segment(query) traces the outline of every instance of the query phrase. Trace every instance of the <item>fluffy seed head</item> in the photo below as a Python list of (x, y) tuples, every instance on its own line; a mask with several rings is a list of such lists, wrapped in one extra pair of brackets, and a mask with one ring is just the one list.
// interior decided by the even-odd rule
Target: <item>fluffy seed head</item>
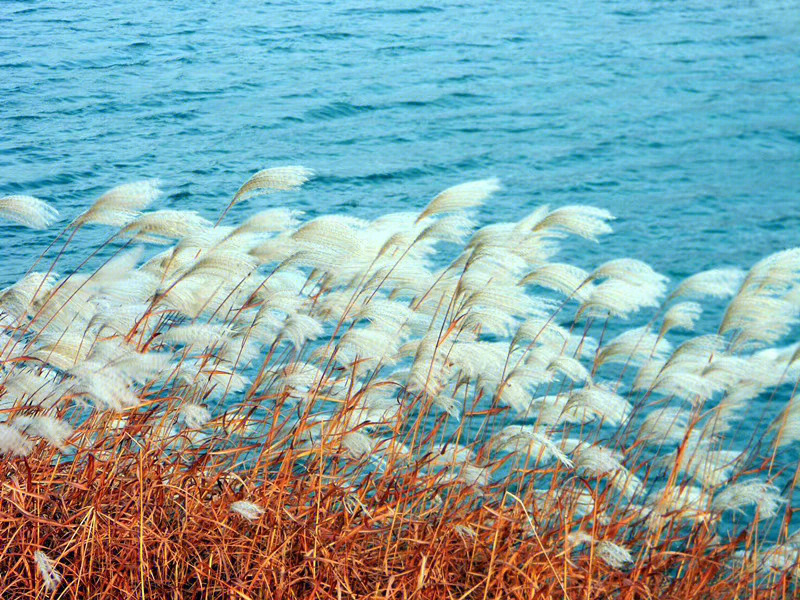
[(258, 172), (242, 185), (233, 198), (232, 204), (236, 204), (247, 198), (279, 191), (291, 190), (301, 186), (313, 176), (313, 171), (301, 166), (285, 166), (268, 168)]
[(0, 217), (10, 220), (29, 228), (34, 229), (44, 229), (48, 227), (58, 219), (58, 211), (46, 202), (34, 197), (22, 195), (13, 195), (0, 198)]
[(265, 512), (264, 508), (257, 504), (246, 500), (233, 502), (230, 506), (230, 510), (249, 520), (253, 521), (258, 519)]

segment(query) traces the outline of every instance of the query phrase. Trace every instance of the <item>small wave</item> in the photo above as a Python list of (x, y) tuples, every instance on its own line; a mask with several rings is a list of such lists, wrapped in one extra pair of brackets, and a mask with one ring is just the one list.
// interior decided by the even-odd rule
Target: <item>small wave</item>
[(368, 112), (375, 110), (375, 107), (371, 105), (357, 105), (345, 102), (334, 102), (306, 111), (303, 115), (309, 120), (327, 120), (345, 117)]

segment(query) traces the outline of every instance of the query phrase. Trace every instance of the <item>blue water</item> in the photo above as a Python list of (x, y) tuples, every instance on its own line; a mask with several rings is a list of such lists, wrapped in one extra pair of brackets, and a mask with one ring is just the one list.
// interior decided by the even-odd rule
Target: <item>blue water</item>
[[(606, 257), (625, 255), (640, 257), (674, 278), (720, 263), (746, 266), (774, 250), (800, 244), (800, 1), (572, 2), (396, 1), (365, 9), (363, 2), (222, 3), (206, 7), (193, 2), (13, 2), (0, 3), (0, 194), (25, 193), (51, 200), (68, 220), (84, 209), (104, 190), (122, 182), (156, 176), (164, 180), (168, 195), (160, 206), (191, 208), (215, 217), (244, 179), (265, 166), (300, 162), (320, 174), (306, 189), (279, 199), (312, 214), (340, 211), (367, 216), (423, 206), (440, 189), (473, 178), (499, 175), (506, 187), (481, 214), (485, 221), (515, 218), (540, 204), (586, 203), (607, 208), (618, 217), (615, 236), (599, 246), (578, 246), (578, 260), (587, 267)], [(4, 224), (2, 284), (15, 280), (50, 237)], [(81, 236), (74, 247), (76, 257), (106, 231)], [(237, 213), (251, 213), (255, 206), (245, 203)]]
[[(516, 219), (538, 206), (582, 203), (607, 208), (618, 217), (615, 235), (600, 244), (571, 243), (568, 257), (588, 268), (617, 255), (635, 256), (675, 279), (715, 265), (748, 266), (766, 254), (800, 244), (800, 1), (543, 1), (413, 0), (372, 3), (349, 1), (296, 3), (153, 1), (109, 2), (0, 2), (0, 195), (23, 193), (47, 199), (61, 211), (64, 225), (113, 185), (143, 178), (162, 177), (167, 194), (158, 207), (198, 209), (207, 218), (216, 218), (243, 180), (267, 165), (303, 164), (319, 175), (299, 192), (244, 202), (233, 210), (234, 218), (279, 201), (312, 215), (339, 211), (370, 218), (389, 211), (421, 208), (441, 189), (470, 179), (499, 176), (505, 187), (481, 212), (481, 222)], [(17, 280), (56, 233), (38, 233), (0, 222), (1, 286)], [(60, 266), (74, 266), (109, 232), (101, 227), (82, 230)]]

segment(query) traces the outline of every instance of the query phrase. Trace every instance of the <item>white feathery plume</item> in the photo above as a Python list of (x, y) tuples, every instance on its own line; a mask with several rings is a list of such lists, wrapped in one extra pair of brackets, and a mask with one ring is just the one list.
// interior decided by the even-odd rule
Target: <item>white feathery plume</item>
[(553, 211), (532, 226), (534, 231), (556, 230), (574, 234), (589, 240), (597, 242), (597, 236), (609, 233), (613, 230), (606, 222), (614, 218), (607, 210), (586, 206), (566, 206)]
[(718, 391), (722, 391), (724, 387), (715, 382), (700, 375), (676, 367), (663, 369), (649, 388), (666, 396), (673, 395), (689, 402), (693, 405), (701, 404), (710, 398)]
[(259, 308), (259, 313), (264, 313), (268, 311), (274, 311), (289, 315), (299, 313), (303, 305), (304, 300), (295, 290), (284, 290), (270, 291), (266, 293), (255, 293), (254, 300), (261, 299), (261, 305)]
[(33, 443), (15, 428), (6, 424), (0, 424), (0, 453), (5, 454), (10, 454), (16, 456), (27, 456), (31, 451), (33, 447)]
[(230, 233), (229, 237), (252, 233), (267, 233), (282, 232), (295, 227), (300, 224), (298, 218), (305, 214), (301, 211), (284, 208), (274, 208), (262, 211), (250, 217)]
[(431, 465), (445, 468), (442, 474), (442, 481), (446, 482), (453, 481), (460, 481), (469, 486), (484, 487), (488, 482), (488, 474), (485, 467), (473, 464), (474, 454), (470, 449), (453, 443), (445, 445), (434, 445), (431, 450)]
[(539, 267), (521, 280), (520, 284), (533, 284), (560, 292), (569, 298), (582, 303), (590, 298), (595, 287), (589, 280), (590, 276), (588, 272), (578, 267), (564, 263), (550, 263)]
[(510, 243), (514, 238), (514, 231), (518, 224), (505, 222), (484, 225), (475, 231), (465, 247), (468, 249), (480, 246), (496, 248), (511, 249), (512, 244)]
[(49, 204), (35, 197), (22, 195), (12, 195), (0, 198), (0, 218), (7, 219), (32, 229), (45, 229), (58, 219), (58, 211)]
[(622, 546), (608, 540), (598, 541), (595, 547), (595, 552), (596, 556), (614, 568), (621, 569), (633, 562), (633, 558), (629, 550)]
[(495, 178), (468, 182), (451, 187), (438, 194), (417, 217), (418, 222), (429, 216), (442, 213), (452, 212), (480, 205), (484, 200), (500, 189), (499, 180)]
[(265, 511), (265, 509), (259, 505), (249, 501), (241, 500), (232, 503), (230, 506), (230, 510), (238, 514), (244, 518), (251, 521), (258, 520)]
[(193, 264), (182, 277), (209, 277), (238, 282), (246, 277), (256, 269), (258, 265), (257, 260), (249, 254), (230, 250), (223, 251), (213, 250)]
[(454, 214), (452, 215), (447, 215), (427, 225), (417, 237), (415, 242), (419, 242), (427, 240), (437, 240), (459, 244), (463, 244), (467, 236), (471, 233), (475, 226), (475, 221), (461, 214)]
[(453, 397), (452, 393), (448, 391), (444, 391), (436, 395), (432, 400), (432, 406), (441, 410), (452, 417), (457, 420), (461, 420), (461, 414), (463, 401)]
[(585, 532), (581, 531), (570, 532), (566, 537), (566, 540), (569, 545), (574, 548), (587, 544), (593, 544), (594, 538), (589, 534)]
[(53, 371), (44, 369), (41, 373), (27, 369), (15, 369), (2, 381), (5, 392), (1, 398), (4, 403), (8, 403), (9, 407), (25, 398), (27, 405), (41, 405), (48, 407), (56, 403), (60, 398), (63, 386), (56, 382), (57, 374)]
[(116, 255), (95, 271), (88, 279), (88, 284), (98, 288), (102, 288), (128, 278), (135, 269), (143, 254), (144, 249), (141, 245), (128, 251)]
[(798, 320), (798, 315), (800, 308), (783, 299), (748, 290), (740, 293), (731, 301), (725, 313), (719, 331), (720, 335), (736, 329), (736, 334), (732, 348), (740, 348), (746, 344), (755, 343), (774, 343), (790, 332), (791, 328)]
[(750, 381), (740, 381), (733, 390), (728, 390), (714, 410), (717, 418), (728, 420), (738, 419), (742, 417), (741, 413), (748, 408), (750, 401), (758, 396), (764, 390), (763, 386), (760, 382)]
[(294, 241), (290, 235), (283, 233), (271, 238), (252, 248), (250, 252), (262, 265), (273, 263), (282, 263), (286, 261), (296, 253), (298, 249), (298, 243)]
[(212, 223), (200, 216), (194, 211), (167, 210), (166, 209), (142, 214), (120, 230), (119, 235), (126, 236), (149, 243), (162, 244), (167, 243), (171, 239), (179, 239), (202, 231), (213, 226)]
[(770, 426), (769, 430), (775, 432), (775, 444), (777, 448), (781, 448), (794, 442), (800, 439), (800, 396), (795, 396), (790, 400), (785, 408), (775, 419)]
[(34, 301), (43, 298), (53, 290), (58, 278), (57, 273), (31, 272), (16, 283), (0, 292), (0, 307), (17, 319), (21, 319), (26, 314), (30, 312), (30, 308)]
[(123, 227), (139, 216), (141, 211), (149, 206), (161, 193), (159, 187), (160, 183), (158, 179), (151, 179), (120, 185), (108, 191), (98, 198), (90, 208), (79, 216), (72, 222), (72, 226), (76, 226), (91, 223), (119, 227)]
[(688, 485), (675, 485), (655, 491), (656, 500), (650, 504), (654, 509), (648, 519), (648, 524), (652, 531), (662, 526), (665, 519), (676, 519), (694, 521), (704, 521), (710, 517), (708, 509), (710, 499), (709, 495), (704, 489)]
[(451, 262), (449, 269), (454, 273), (464, 272), (461, 276), (460, 287), (469, 292), (473, 292), (490, 285), (517, 286), (521, 275), (528, 267), (524, 260), (508, 250), (488, 247), (479, 246), (470, 252), (463, 252), (455, 261)]
[(565, 394), (549, 395), (532, 399), (525, 413), (525, 416), (535, 415), (537, 426), (550, 426), (565, 423), (589, 423), (593, 418), (593, 414), (586, 410), (573, 407), (568, 409), (567, 404), (569, 397)]
[(368, 435), (359, 431), (352, 431), (341, 436), (341, 445), (354, 460), (360, 460), (372, 454), (377, 443)]
[[(208, 248), (208, 253), (249, 253), (257, 246), (264, 241), (264, 235), (253, 232), (237, 233), (234, 228), (230, 228), (222, 227), (218, 225), (212, 231), (218, 229), (222, 230), (220, 234), (221, 239)], [(180, 245), (183, 240), (177, 244)]]
[(639, 429), (639, 439), (657, 444), (675, 442), (680, 442), (686, 434), (691, 413), (682, 408), (668, 407), (648, 413)]
[(280, 374), (279, 379), (282, 391), (296, 391), (305, 394), (322, 382), (325, 374), (323, 370), (312, 364), (301, 362), (288, 364)]
[(372, 366), (379, 362), (386, 365), (394, 364), (393, 356), (398, 352), (397, 336), (379, 328), (373, 326), (362, 328), (353, 328), (347, 331), (340, 339), (338, 344), (337, 359), (342, 363), (348, 365), (359, 359), (367, 362)]
[(115, 369), (102, 364), (93, 363), (86, 361), (71, 368), (69, 373), (78, 379), (74, 391), (87, 395), (98, 407), (119, 411), (125, 407), (136, 406), (139, 402), (139, 397), (130, 389), (128, 380)]
[(760, 382), (768, 382), (771, 378), (774, 366), (765, 361), (760, 361), (750, 357), (723, 355), (715, 355), (709, 364), (702, 372), (703, 377), (727, 390), (732, 390), (744, 379)]
[(187, 402), (182, 404), (180, 411), (181, 418), (187, 427), (193, 429), (201, 428), (204, 425), (211, 420), (211, 412), (204, 406), (189, 402)]
[(41, 361), (46, 364), (61, 370), (68, 370), (86, 359), (91, 349), (91, 342), (83, 340), (78, 333), (71, 332), (61, 335), (54, 335), (55, 342), (51, 343), (45, 343), (29, 354), (30, 356)]
[(171, 327), (160, 336), (160, 341), (165, 344), (170, 344), (183, 345), (189, 347), (193, 346), (200, 350), (206, 348), (212, 348), (222, 346), (229, 342), (231, 338), (232, 332), (231, 326), (226, 323), (192, 323), (190, 324), (180, 325)]
[[(550, 212), (550, 206), (546, 204), (539, 206), (526, 216), (522, 218), (519, 222), (510, 224), (513, 228), (514, 233), (518, 236), (526, 235), (531, 233), (534, 227), (540, 223)], [(556, 236), (560, 238), (565, 236)]]
[(620, 461), (621, 455), (608, 448), (598, 445), (587, 445), (583, 444), (574, 450), (574, 462), (576, 470), (582, 471), (588, 475), (598, 477), (609, 476), (614, 487), (628, 496), (637, 493), (642, 487), (642, 482), (625, 468)]
[(696, 373), (700, 373), (708, 364), (714, 355), (722, 352), (726, 346), (726, 340), (717, 334), (707, 334), (699, 336), (693, 337), (680, 345), (674, 350), (667, 362), (667, 366), (671, 367), (680, 365), (684, 369)]
[(671, 470), (676, 465), (679, 455), (681, 460), (678, 468), (706, 488), (716, 488), (729, 482), (733, 474), (735, 465), (742, 457), (741, 452), (733, 450), (715, 450), (710, 448), (707, 440), (703, 439), (703, 433), (692, 432), (688, 441), (688, 448), (680, 453), (676, 450), (657, 459), (656, 464)]
[(785, 573), (790, 572), (794, 567), (795, 578), (800, 571), (800, 548), (796, 545), (785, 544), (759, 549), (759, 571), (763, 573)]
[(318, 319), (335, 323), (344, 322), (354, 320), (354, 314), (357, 308), (353, 301), (353, 292), (346, 290), (334, 290), (320, 297), (313, 307), (313, 316)]
[(61, 574), (57, 571), (52, 560), (42, 551), (36, 551), (34, 554), (34, 558), (40, 574), (44, 582), (44, 585), (48, 592), (54, 592), (58, 587), (62, 580)]
[(508, 354), (508, 345), (504, 342), (477, 342), (459, 341), (446, 351), (448, 362), (453, 366), (462, 371), (462, 375), (472, 380), (480, 377), (485, 380), (499, 382)]
[(347, 428), (355, 428), (367, 424), (375, 425), (382, 424), (387, 424), (393, 421), (398, 414), (400, 409), (400, 404), (396, 398), (383, 395), (385, 392), (379, 388), (373, 386), (359, 395), (359, 403), (349, 411), (346, 417)]
[(629, 314), (645, 307), (654, 307), (659, 305), (658, 299), (662, 292), (660, 286), (635, 286), (621, 280), (609, 279), (594, 287), (588, 299), (581, 304), (576, 319), (583, 316), (590, 317), (606, 318), (612, 316), (627, 318)]
[(720, 491), (714, 498), (712, 505), (713, 509), (719, 511), (733, 510), (743, 512), (742, 507), (749, 505), (756, 505), (759, 519), (766, 519), (775, 516), (779, 507), (785, 500), (780, 496), (778, 488), (771, 484), (755, 480), (751, 480), (731, 484)]
[(462, 326), (464, 330), (487, 335), (493, 335), (504, 338), (508, 337), (510, 333), (518, 324), (517, 319), (504, 311), (493, 307), (472, 306), (463, 321)]
[(570, 336), (565, 347), (561, 353), (572, 356), (576, 358), (583, 359), (594, 358), (599, 347), (599, 341), (594, 337), (580, 333), (573, 333)]
[[(702, 378), (701, 374), (708, 365), (715, 353), (723, 351), (725, 346), (725, 340), (717, 335), (711, 334), (694, 337), (678, 346), (667, 361), (653, 360), (647, 363), (642, 367), (637, 375), (633, 385), (633, 390), (653, 390), (657, 384), (666, 393), (670, 393), (671, 389), (684, 391), (677, 392), (680, 397), (684, 397), (688, 390), (698, 390), (703, 399), (710, 397), (713, 393), (722, 388), (716, 383)], [(685, 378), (685, 382), (681, 386), (681, 378)]]
[(524, 288), (519, 286), (493, 285), (471, 293), (464, 301), (460, 310), (464, 312), (475, 306), (482, 306), (504, 312), (510, 316), (525, 317), (537, 311), (537, 303), (535, 299), (525, 294)]
[(499, 387), (495, 394), (495, 400), (506, 406), (510, 407), (519, 414), (528, 414), (530, 409), (531, 397), (531, 393), (529, 389), (530, 383), (525, 373), (520, 375), (518, 370), (514, 369), (506, 377)]
[(280, 332), (279, 337), (290, 342), (297, 350), (305, 343), (310, 340), (314, 340), (321, 336), (324, 330), (322, 324), (317, 320), (310, 316), (301, 314), (294, 314), (287, 318), (283, 328)]
[(658, 360), (664, 359), (671, 350), (671, 344), (662, 337), (652, 333), (648, 326), (625, 331), (599, 348), (595, 361), (595, 368), (607, 363), (621, 363), (635, 365), (639, 365), (652, 358)]
[(617, 425), (621, 424), (630, 415), (632, 408), (630, 402), (613, 392), (597, 385), (590, 385), (572, 392), (566, 405), (566, 411), (587, 411), (597, 415), (607, 422)]
[(232, 366), (222, 364), (214, 365), (191, 364), (186, 362), (182, 366), (179, 376), (181, 380), (190, 385), (214, 396), (221, 396), (225, 394), (235, 394), (243, 391), (251, 383), (248, 377), (234, 371)]
[(523, 342), (535, 342), (542, 345), (547, 346), (559, 352), (565, 347), (570, 337), (570, 333), (565, 329), (557, 324), (551, 319), (534, 317), (525, 321), (518, 329), (511, 343), (513, 349)]
[(341, 215), (324, 215), (307, 222), (290, 235), (294, 241), (331, 248), (345, 252), (360, 252), (363, 247), (363, 237), (360, 232), (368, 226), (368, 222), (358, 218)]
[(298, 188), (308, 181), (315, 173), (310, 169), (295, 165), (268, 168), (260, 171), (252, 176), (238, 189), (230, 205), (236, 204), (247, 198), (279, 191), (286, 191)]
[(747, 292), (758, 293), (769, 293), (778, 294), (785, 293), (795, 286), (800, 276), (800, 248), (792, 248), (777, 252), (761, 260), (751, 268), (743, 282), (739, 293)]
[(649, 265), (639, 260), (631, 258), (621, 258), (608, 261), (596, 269), (591, 275), (592, 280), (609, 278), (621, 280), (635, 286), (651, 286), (662, 289), (661, 294), (666, 290), (667, 277), (654, 271)]
[(21, 416), (14, 419), (13, 426), (20, 431), (24, 432), (34, 437), (40, 437), (45, 439), (49, 443), (64, 452), (66, 446), (66, 440), (73, 434), (73, 427), (67, 422), (48, 415), (37, 415), (35, 416)]
[(60, 333), (68, 330), (76, 337), (81, 338), (89, 323), (94, 316), (92, 300), (94, 293), (91, 286), (87, 284), (88, 275), (75, 274), (70, 277), (62, 280), (45, 296), (38, 295), (32, 306), (31, 312), (35, 311), (36, 315), (31, 328), (37, 331), (47, 330), (56, 339)]
[(165, 307), (176, 311), (192, 319), (196, 319), (205, 311), (209, 311), (211, 300), (221, 292), (223, 285), (219, 280), (211, 280), (200, 277), (182, 279), (167, 287), (157, 290), (156, 297)]
[(702, 312), (702, 306), (695, 302), (681, 302), (675, 304), (668, 309), (664, 315), (663, 322), (658, 335), (662, 337), (668, 332), (674, 329), (682, 329), (688, 331), (693, 331), (696, 322)]
[(742, 459), (742, 453), (735, 450), (710, 450), (701, 445), (697, 451), (687, 454), (688, 459), (682, 469), (694, 479), (706, 487), (717, 487), (727, 484), (733, 475), (735, 466)]
[(569, 468), (573, 468), (573, 463), (559, 447), (549, 438), (545, 435), (537, 432), (533, 427), (521, 425), (509, 425), (489, 439), (488, 446), (497, 452), (504, 452), (529, 455), (537, 462), (541, 460), (546, 462), (555, 459)]
[(556, 240), (565, 237), (565, 235), (550, 230), (530, 234), (522, 239), (517, 240), (511, 251), (522, 258), (528, 265), (533, 265), (549, 263), (557, 255), (560, 250), (559, 244)]
[(717, 268), (695, 274), (685, 279), (669, 296), (669, 300), (679, 297), (698, 297), (709, 296), (717, 298), (723, 298), (732, 296), (736, 293), (745, 277), (745, 272), (738, 268)]
[(559, 500), (567, 507), (567, 514), (574, 514), (578, 516), (584, 516), (592, 514), (595, 509), (595, 502), (592, 493), (585, 489), (571, 489), (567, 488), (562, 491), (559, 499), (553, 497), (553, 502), (549, 502), (542, 507), (548, 512), (557, 508)]
[[(411, 393), (424, 393), (434, 397), (440, 394), (450, 375), (450, 369), (444, 360), (448, 350), (444, 348), (435, 349), (437, 339), (429, 337), (421, 340), (418, 344), (412, 365), (407, 377), (406, 386)], [(404, 352), (401, 347), (400, 356)]]
[[(561, 348), (545, 345), (537, 345), (525, 352), (524, 367), (518, 375), (525, 375), (533, 383), (544, 383), (552, 380), (554, 372), (550, 367), (554, 360), (562, 355)], [(515, 371), (521, 368), (515, 367)]]
[(582, 365), (580, 361), (570, 356), (562, 355), (553, 359), (548, 366), (547, 370), (554, 373), (558, 373), (562, 374), (573, 382), (586, 382), (591, 383), (591, 375), (588, 369)]
[(390, 333), (396, 334), (400, 329), (414, 317), (414, 312), (408, 307), (406, 303), (398, 302), (376, 297), (367, 303), (361, 306), (353, 315), (355, 320), (362, 319), (368, 320), (374, 326)]
[(277, 340), (280, 333), (284, 326), (287, 316), (296, 313), (288, 313), (286, 316), (275, 311), (267, 309), (268, 310), (259, 310), (255, 319), (247, 330), (248, 339), (260, 344), (271, 344)]

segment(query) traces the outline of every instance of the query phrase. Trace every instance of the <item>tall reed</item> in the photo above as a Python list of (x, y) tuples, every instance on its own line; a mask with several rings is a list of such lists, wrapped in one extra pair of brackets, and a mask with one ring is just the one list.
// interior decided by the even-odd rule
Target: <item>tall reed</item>
[[(622, 598), (791, 598), (797, 594), (800, 533), (796, 527), (800, 414), (800, 344), (785, 345), (800, 316), (800, 249), (780, 250), (745, 271), (728, 267), (704, 271), (675, 284), (638, 259), (624, 258), (582, 268), (557, 259), (561, 244), (574, 235), (594, 242), (612, 231), (609, 212), (587, 206), (540, 207), (518, 221), (479, 226), (471, 212), (500, 187), (494, 178), (445, 189), (419, 212), (392, 213), (373, 220), (334, 214), (305, 220), (301, 212), (273, 204), (238, 224), (222, 224), (232, 205), (266, 205), (265, 194), (296, 189), (313, 175), (303, 167), (279, 167), (257, 172), (221, 210), (216, 223), (187, 210), (147, 210), (160, 196), (157, 180), (122, 185), (106, 193), (63, 229), (56, 258), (0, 292), (0, 470), (0, 598)], [(111, 226), (115, 232), (83, 261), (105, 257), (99, 269), (56, 274), (65, 249), (88, 226)], [(40, 229), (58, 217), (53, 207), (30, 196), (0, 198), (0, 216)], [(713, 332), (694, 332), (705, 308), (725, 310)]]

